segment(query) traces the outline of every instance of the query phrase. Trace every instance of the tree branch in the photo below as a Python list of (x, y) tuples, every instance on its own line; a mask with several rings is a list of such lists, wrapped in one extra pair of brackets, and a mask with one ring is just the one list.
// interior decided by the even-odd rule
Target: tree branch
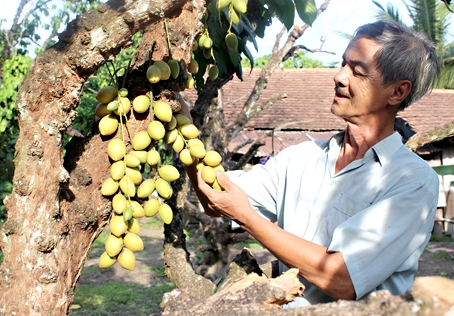
[(454, 136), (454, 122), (452, 122), (438, 128), (427, 131), (421, 132), (415, 134), (411, 137), (409, 139), (405, 144), (408, 148), (414, 152), (419, 148), (425, 145), (438, 141), (440, 141), (446, 138)]

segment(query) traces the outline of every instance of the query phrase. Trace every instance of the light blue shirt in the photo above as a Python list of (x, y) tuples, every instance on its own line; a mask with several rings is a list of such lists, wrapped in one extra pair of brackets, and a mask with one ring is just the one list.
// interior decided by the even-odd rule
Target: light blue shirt
[[(306, 142), (285, 149), (264, 165), (257, 165), (247, 172), (239, 171), (229, 172), (229, 178), (246, 192), (253, 207), (263, 216), (278, 223), (281, 228), (309, 241), (327, 247), (329, 251), (342, 253), (356, 292), (357, 300), (374, 290), (386, 289), (395, 295), (400, 295), (411, 287), (418, 264), (418, 260), (429, 240), (434, 221), (438, 198), (439, 181), (437, 175), (427, 163), (403, 145), (399, 134), (395, 133), (375, 145), (367, 151), (363, 158), (352, 162), (337, 174), (335, 174), (336, 161), (341, 148), (344, 132), (340, 132), (324, 143)], [(298, 306), (328, 302), (334, 300), (301, 277), (302, 282), (306, 287), (303, 298), (298, 298), (287, 306)], [(281, 273), (289, 268), (280, 263)]]

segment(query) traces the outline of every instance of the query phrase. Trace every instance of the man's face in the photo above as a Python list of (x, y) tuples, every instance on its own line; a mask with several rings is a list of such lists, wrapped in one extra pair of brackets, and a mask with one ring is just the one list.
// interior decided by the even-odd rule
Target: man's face
[(366, 121), (366, 123), (374, 116), (382, 114), (387, 111), (388, 97), (390, 93), (390, 88), (382, 86), (382, 77), (380, 73), (376, 68), (375, 54), (380, 47), (375, 41), (364, 37), (356, 37), (349, 45), (343, 56), (343, 60), (342, 67), (334, 77), (335, 85), (335, 94), (331, 108), (332, 113), (348, 121), (355, 122)]

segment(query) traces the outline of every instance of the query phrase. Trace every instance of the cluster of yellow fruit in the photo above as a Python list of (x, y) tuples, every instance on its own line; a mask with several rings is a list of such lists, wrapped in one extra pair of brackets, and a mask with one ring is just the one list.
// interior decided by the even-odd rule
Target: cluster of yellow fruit
[(218, 10), (222, 10), (223, 9), (228, 8), (229, 12), (229, 16), (232, 23), (236, 25), (238, 25), (240, 21), (241, 15), (242, 14), (244, 14), (247, 10), (248, 1), (246, 0), (218, 0), (216, 5)]
[[(201, 159), (196, 168), (202, 169), (203, 179), (217, 190), (222, 190), (216, 180), (216, 170), (224, 170), (220, 164), (222, 159), (218, 152), (212, 151), (206, 151), (203, 143), (198, 139), (199, 131), (184, 114), (174, 113), (169, 103), (161, 101), (155, 102), (145, 95), (138, 96), (130, 103), (127, 89), (120, 89), (110, 86), (100, 88), (96, 97), (99, 102), (95, 114), (101, 118), (98, 125), (101, 135), (107, 136), (116, 133), (120, 126), (121, 137), (116, 137), (109, 141), (107, 152), (112, 162), (110, 170), (110, 177), (103, 182), (101, 192), (104, 196), (112, 196), (112, 206), (114, 211), (109, 222), (110, 234), (106, 241), (105, 252), (100, 256), (99, 264), (100, 268), (108, 268), (118, 261), (123, 268), (131, 270), (135, 267), (135, 252), (143, 250), (144, 246), (139, 234), (140, 228), (137, 219), (145, 216), (150, 217), (158, 214), (164, 223), (170, 224), (173, 218), (173, 211), (165, 201), (171, 198), (173, 192), (170, 182), (177, 180), (181, 175), (175, 166), (162, 164), (159, 152), (152, 147), (152, 142), (162, 140), (173, 148), (179, 155), (179, 159), (186, 165), (192, 165), (196, 158)], [(152, 108), (152, 119), (146, 130), (139, 131), (132, 137), (130, 146), (126, 144), (124, 137), (126, 124), (126, 116), (132, 109), (139, 113), (143, 113)], [(157, 170), (153, 178), (143, 179), (141, 171), (146, 164)], [(143, 206), (137, 200), (145, 201)]]

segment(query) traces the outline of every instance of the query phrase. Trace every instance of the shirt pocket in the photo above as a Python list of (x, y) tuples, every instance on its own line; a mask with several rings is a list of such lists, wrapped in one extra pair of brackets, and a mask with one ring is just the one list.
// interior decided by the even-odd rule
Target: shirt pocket
[(327, 214), (326, 222), (326, 233), (331, 237), (335, 229), (341, 224), (349, 219), (356, 214), (367, 208), (370, 204), (359, 201), (342, 193), (340, 193), (335, 199), (329, 210)]

